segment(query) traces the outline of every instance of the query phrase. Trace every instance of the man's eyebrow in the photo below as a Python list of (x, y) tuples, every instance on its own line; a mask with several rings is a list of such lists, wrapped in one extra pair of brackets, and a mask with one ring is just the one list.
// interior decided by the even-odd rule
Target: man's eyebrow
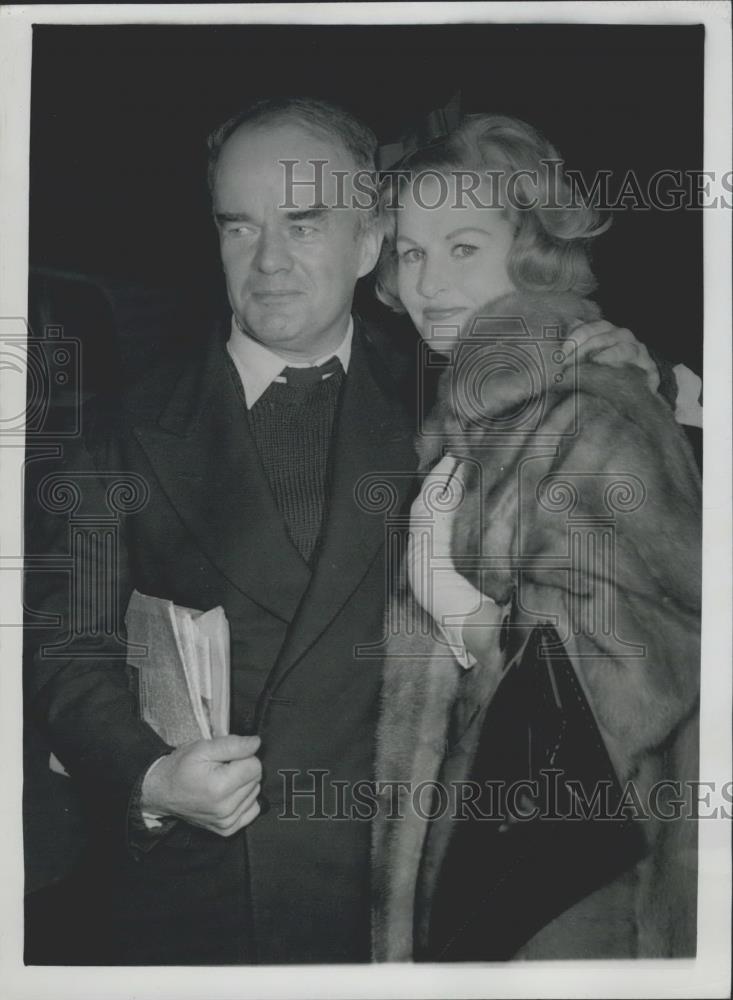
[[(286, 212), (286, 218), (290, 221), (294, 222), (309, 221), (315, 221), (324, 217), (328, 211), (328, 207), (324, 205), (306, 209)], [(240, 223), (248, 223), (254, 221), (248, 213), (242, 212), (222, 212), (214, 214), (214, 218), (217, 224)]]
[(288, 211), (286, 215), (289, 221), (297, 222), (306, 221), (316, 221), (322, 218), (327, 214), (328, 210), (327, 206), (323, 205), (319, 205), (309, 209), (292, 211)]
[(214, 218), (217, 224), (233, 223), (238, 222), (251, 222), (253, 221), (250, 215), (246, 213), (230, 213), (224, 212), (222, 213), (215, 213)]

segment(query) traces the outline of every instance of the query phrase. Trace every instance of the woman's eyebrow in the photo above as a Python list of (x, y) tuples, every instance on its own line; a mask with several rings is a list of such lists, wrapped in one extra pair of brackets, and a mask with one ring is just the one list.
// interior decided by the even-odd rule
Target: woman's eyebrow
[(399, 234), (396, 238), (396, 242), (405, 241), (415, 245), (417, 245), (416, 241), (410, 237), (402, 234)]
[(484, 227), (471, 226), (467, 226), (452, 231), (443, 238), (447, 239), (451, 239), (469, 232), (475, 232), (490, 236), (492, 231), (482, 228)]

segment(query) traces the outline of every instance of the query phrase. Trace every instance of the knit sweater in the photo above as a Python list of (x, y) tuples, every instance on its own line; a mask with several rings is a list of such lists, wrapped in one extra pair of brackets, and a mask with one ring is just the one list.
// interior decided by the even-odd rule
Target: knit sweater
[(296, 387), (274, 381), (249, 411), (250, 425), (270, 487), (291, 539), (305, 560), (310, 561), (316, 547), (324, 516), (329, 449), (335, 415), (344, 378), (343, 370), (311, 386)]

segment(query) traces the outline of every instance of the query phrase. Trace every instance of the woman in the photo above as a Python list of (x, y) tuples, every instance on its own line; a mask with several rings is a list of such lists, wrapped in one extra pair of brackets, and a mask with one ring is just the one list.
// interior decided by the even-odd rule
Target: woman
[[(649, 392), (640, 369), (593, 364), (590, 343), (573, 351), (572, 328), (600, 316), (587, 297), (594, 287), (587, 244), (603, 231), (591, 209), (572, 205), (566, 181), (544, 168), (558, 153), (530, 127), (512, 119), (476, 114), (451, 134), (406, 158), (384, 192), (385, 217), (391, 222), (379, 276), (379, 297), (408, 312), (427, 346), (452, 359), (439, 381), (437, 401), (417, 440), (426, 484), (412, 511), (407, 563), (409, 583), (393, 603), (377, 758), (377, 780), (387, 792), (374, 828), (374, 957), (381, 961), (694, 955), (696, 871), (695, 826), (679, 797), (696, 774), (699, 675), (700, 483), (693, 456), (667, 402)], [(393, 789), (403, 789), (396, 810)]]

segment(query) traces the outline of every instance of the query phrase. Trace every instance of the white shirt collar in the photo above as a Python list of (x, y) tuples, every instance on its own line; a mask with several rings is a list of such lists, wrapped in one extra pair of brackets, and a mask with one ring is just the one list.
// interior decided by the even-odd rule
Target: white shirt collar
[(232, 317), (230, 338), (227, 343), (227, 349), (234, 363), (241, 380), (248, 410), (252, 407), (286, 366), (295, 367), (307, 367), (318, 365), (335, 355), (341, 362), (344, 372), (347, 372), (350, 359), (354, 325), (350, 316), (345, 336), (339, 348), (309, 363), (297, 363), (289, 362), (243, 332)]

